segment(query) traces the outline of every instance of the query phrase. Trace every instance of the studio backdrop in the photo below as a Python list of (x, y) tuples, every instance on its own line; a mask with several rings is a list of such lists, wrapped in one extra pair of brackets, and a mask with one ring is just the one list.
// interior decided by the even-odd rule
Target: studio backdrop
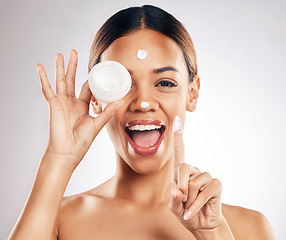
[[(286, 239), (285, 221), (286, 209), (285, 205), (286, 159), (285, 147), (286, 139), (286, 76), (285, 72), (286, 40), (286, 2), (281, 0), (247, 1), (181, 1), (167, 0), (163, 1), (115, 0), (99, 1), (95, 0), (79, 1), (74, 0), (46, 1), (27, 0), (25, 1), (1, 1), (0, 14), (1, 51), (0, 58), (1, 79), (0, 96), (1, 111), (0, 124), (1, 131), (0, 138), (0, 180), (1, 185), (0, 214), (1, 222), (0, 239), (6, 239), (14, 226), (30, 192), (41, 159), (47, 146), (49, 126), (49, 113), (48, 106), (42, 94), (36, 68), (36, 63), (42, 63), (46, 69), (52, 87), (55, 91), (55, 57), (58, 52), (62, 53), (67, 62), (71, 49), (77, 49), (79, 60), (76, 82), (76, 92), (78, 97), (81, 86), (87, 79), (88, 73), (87, 69), (90, 47), (96, 32), (106, 19), (119, 10), (131, 6), (140, 6), (144, 4), (156, 5), (168, 11), (184, 24), (193, 39), (198, 59), (198, 71), (201, 81), (201, 87), (196, 111), (187, 114), (184, 132), (186, 151), (186, 162), (210, 173), (223, 183), (223, 203), (240, 206), (260, 211), (269, 219), (278, 240)], [(67, 188), (65, 196), (85, 191), (102, 183), (112, 177), (115, 171), (115, 156), (112, 144), (104, 128), (93, 143), (87, 154), (74, 173)]]

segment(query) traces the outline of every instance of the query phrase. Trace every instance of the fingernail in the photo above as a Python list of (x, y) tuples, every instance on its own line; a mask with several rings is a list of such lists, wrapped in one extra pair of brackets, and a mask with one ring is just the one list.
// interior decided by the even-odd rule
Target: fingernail
[(99, 103), (97, 102), (93, 102), (94, 109), (95, 107), (96, 109), (99, 105)]
[(185, 210), (184, 217), (183, 218), (184, 220), (188, 220), (192, 214), (192, 212), (188, 210)]
[(119, 102), (118, 103), (116, 106), (115, 110), (116, 110), (123, 105), (124, 101), (122, 100)]
[(179, 116), (177, 116), (174, 118), (173, 127), (173, 132), (181, 132), (182, 131), (181, 120)]
[(181, 201), (186, 202), (187, 200), (187, 195), (185, 193), (183, 196), (183, 200)]

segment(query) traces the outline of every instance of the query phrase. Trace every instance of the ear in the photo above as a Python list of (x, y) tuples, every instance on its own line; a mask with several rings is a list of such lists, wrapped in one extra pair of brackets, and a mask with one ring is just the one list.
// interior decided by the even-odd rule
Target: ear
[(196, 108), (196, 106), (199, 94), (200, 84), (200, 79), (198, 75), (196, 75), (193, 77), (193, 81), (189, 84), (188, 95), (186, 104), (186, 108), (188, 111), (193, 112)]
[(102, 111), (102, 107), (100, 102), (92, 95), (90, 102), (91, 104), (92, 109), (94, 114), (100, 114)]

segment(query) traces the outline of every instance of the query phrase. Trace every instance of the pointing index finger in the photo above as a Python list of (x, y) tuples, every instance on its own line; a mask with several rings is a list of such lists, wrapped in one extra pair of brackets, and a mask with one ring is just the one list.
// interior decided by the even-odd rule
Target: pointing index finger
[(185, 149), (183, 140), (183, 136), (181, 120), (179, 116), (176, 116), (173, 123), (174, 142), (174, 167), (176, 167), (180, 165), (180, 164), (184, 162), (184, 153)]

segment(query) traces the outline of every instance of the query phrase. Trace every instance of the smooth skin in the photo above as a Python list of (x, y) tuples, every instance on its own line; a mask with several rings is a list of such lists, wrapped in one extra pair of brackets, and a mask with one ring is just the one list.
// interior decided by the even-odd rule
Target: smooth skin
[[(191, 85), (188, 80), (188, 73), (181, 49), (174, 41), (156, 32), (149, 30), (141, 30), (130, 35), (116, 40), (108, 47), (102, 55), (101, 61), (112, 60), (120, 62), (130, 71), (133, 83), (130, 91), (122, 100), (109, 104), (102, 112), (101, 103), (92, 97), (87, 82), (83, 85), (78, 100), (74, 95), (74, 86), (77, 64), (77, 53), (72, 50), (66, 74), (65, 72), (63, 56), (58, 53), (56, 67), (56, 94), (52, 91), (43, 66), (37, 65), (44, 95), (50, 107), (50, 136), (47, 149), (42, 159), (34, 185), (26, 205), (10, 237), (11, 240), (17, 239), (106, 239), (162, 239), (166, 240), (199, 239), (227, 239), (246, 240), (250, 239), (269, 240), (275, 239), (271, 226), (265, 217), (258, 212), (238, 207), (221, 204), (222, 183), (207, 173), (201, 173), (199, 169), (185, 163), (182, 130), (173, 133), (173, 123), (175, 116), (179, 116), (184, 127), (185, 111), (195, 111), (200, 85), (199, 77), (195, 76)], [(88, 150), (95, 137), (105, 124), (116, 151), (117, 171), (113, 177), (101, 185), (81, 194), (63, 198), (66, 187), (73, 172)], [(164, 122), (166, 127), (164, 140), (157, 153), (147, 157), (137, 154), (130, 148), (124, 132), (125, 124), (133, 119), (150, 119), (156, 119)], [(138, 49), (145, 49), (149, 54), (145, 60), (135, 59)], [(95, 113), (99, 114), (95, 119), (88, 114), (90, 100)], [(176, 71), (167, 70), (162, 72), (154, 71), (171, 65)], [(148, 101), (149, 108), (141, 108), (141, 101)]]

